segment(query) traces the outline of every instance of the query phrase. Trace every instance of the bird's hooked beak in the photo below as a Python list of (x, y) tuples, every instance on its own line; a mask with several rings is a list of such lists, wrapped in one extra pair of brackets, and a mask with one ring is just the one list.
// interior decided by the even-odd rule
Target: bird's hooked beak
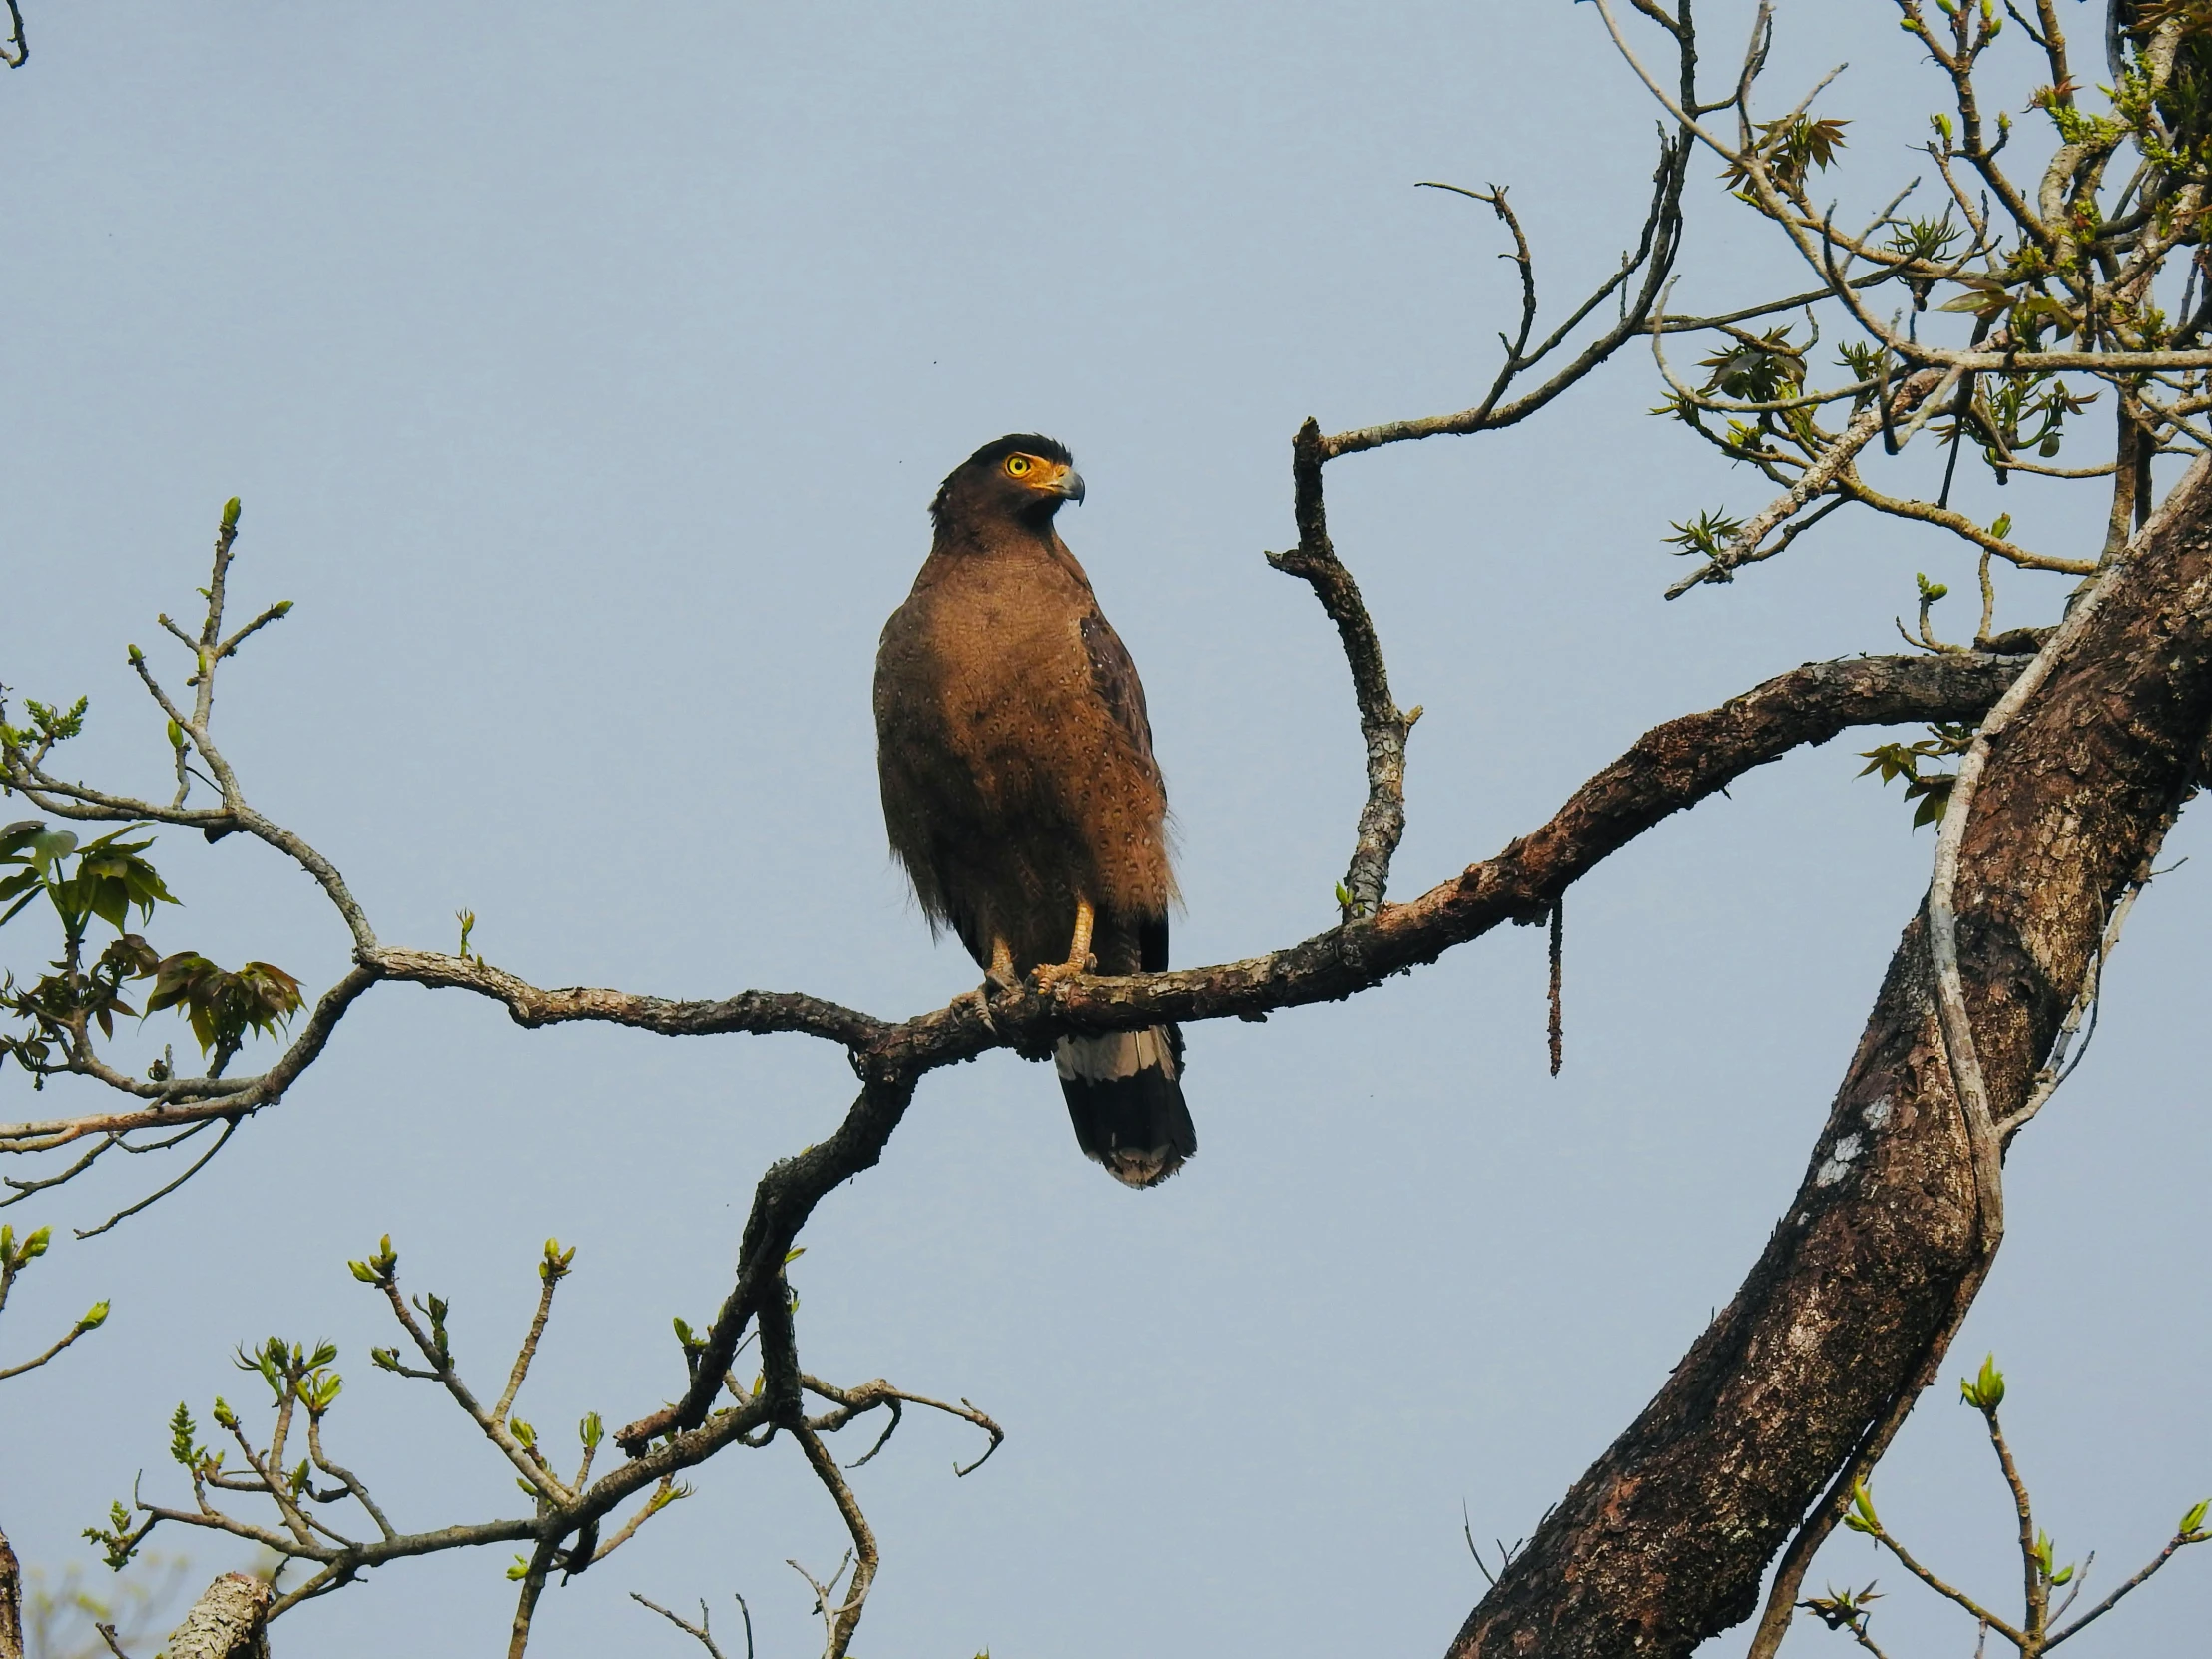
[(1052, 493), (1065, 499), (1080, 503), (1084, 500), (1086, 491), (1082, 476), (1071, 466), (1063, 468), (1058, 476), (1049, 487)]

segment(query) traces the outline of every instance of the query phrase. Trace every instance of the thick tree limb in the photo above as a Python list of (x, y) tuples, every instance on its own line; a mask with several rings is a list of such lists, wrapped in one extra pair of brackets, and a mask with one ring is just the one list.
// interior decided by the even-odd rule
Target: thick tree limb
[(1658, 823), (1802, 745), (1819, 744), (1857, 726), (1977, 719), (2025, 666), (2026, 657), (1959, 653), (1938, 656), (1873, 657), (1807, 664), (1717, 707), (1657, 726), (1579, 789), (1542, 828), (1413, 900), (1263, 956), (1168, 973), (1133, 976), (1073, 976), (1043, 993), (1024, 987), (994, 997), (986, 1025), (971, 996), (898, 1024), (795, 994), (749, 991), (717, 1002), (680, 1002), (608, 989), (542, 990), (471, 959), (384, 948), (373, 965), (389, 977), (477, 992), (503, 1002), (524, 1025), (592, 1019), (665, 1033), (800, 1031), (847, 1043), (865, 1071), (913, 1076), (1002, 1047), (1026, 1047), (1066, 1030), (1132, 1029), (1164, 1019), (1212, 1019), (1344, 998), (1509, 921), (1541, 920), (1564, 888)]
[(246, 1574), (232, 1572), (216, 1579), (170, 1638), (166, 1651), (169, 1659), (269, 1659), (265, 1625), (274, 1594), (268, 1582)]
[[(992, 1004), (999, 1028), (1021, 1023), (1030, 1001), (1049, 1003), (1053, 1029), (1124, 1029), (1163, 1019), (1206, 1019), (1344, 998), (1510, 921), (1532, 923), (1545, 918), (1566, 887), (1653, 826), (1801, 745), (1822, 743), (1854, 726), (1978, 718), (2026, 664), (2023, 658), (1960, 653), (1922, 657), (1865, 658), (1810, 664), (1777, 677), (1713, 710), (1688, 715), (1655, 728), (1578, 790), (1542, 828), (1410, 901), (1266, 956), (1201, 969), (1127, 978), (1089, 977), (1061, 981), (1048, 998), (1028, 994)], [(906, 1045), (926, 1053), (945, 1011), (898, 1027), (878, 1054), (900, 1061)]]
[(19, 1561), (4, 1533), (0, 1533), (0, 1659), (25, 1659), (21, 1614), (21, 1574)]
[[(1763, 1567), (1824, 1492), (1934, 1375), (1963, 1288), (1985, 1271), (1994, 1240), (1980, 1224), (1971, 1146), (1945, 1054), (1923, 919), (1909, 925), (1798, 1193), (1749, 1277), (1642, 1413), (1567, 1494), (1473, 1612), (1449, 1650), (1452, 1659), (1541, 1653), (1547, 1659), (1680, 1655), (1753, 1612)], [(1992, 1117), (2000, 1127), (2029, 1100), (2037, 1072), (2097, 952), (2110, 900), (2140, 873), (2188, 787), (2212, 717), (2212, 487), (2201, 464), (2115, 570), (2094, 618), (2057, 652), (2046, 686), (1995, 744), (1964, 830), (1956, 888), (1959, 969)]]

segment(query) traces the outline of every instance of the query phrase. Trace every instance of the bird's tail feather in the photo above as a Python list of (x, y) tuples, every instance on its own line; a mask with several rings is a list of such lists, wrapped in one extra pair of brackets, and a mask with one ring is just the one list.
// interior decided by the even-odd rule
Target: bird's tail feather
[(1139, 1031), (1061, 1038), (1055, 1048), (1056, 1067), (1080, 1147), (1118, 1180), (1133, 1187), (1153, 1187), (1171, 1176), (1196, 1150), (1195, 1128), (1181, 1091), (1183, 1044), (1179, 1028), (1168, 1024)]

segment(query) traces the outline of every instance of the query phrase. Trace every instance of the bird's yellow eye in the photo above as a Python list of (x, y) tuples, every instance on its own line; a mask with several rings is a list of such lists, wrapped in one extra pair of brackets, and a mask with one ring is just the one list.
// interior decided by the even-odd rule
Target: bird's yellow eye
[(1017, 478), (1025, 476), (1031, 472), (1035, 463), (1027, 456), (1018, 454), (1008, 457), (1005, 463), (1005, 469), (1008, 474)]

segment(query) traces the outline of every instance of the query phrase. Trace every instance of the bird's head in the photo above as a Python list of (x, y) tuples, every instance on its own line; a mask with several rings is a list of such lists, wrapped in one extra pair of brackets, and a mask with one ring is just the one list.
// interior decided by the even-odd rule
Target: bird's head
[(931, 505), (931, 516), (941, 530), (949, 518), (970, 522), (1011, 520), (1038, 531), (1046, 531), (1054, 514), (1066, 501), (1082, 501), (1086, 489), (1065, 445), (1039, 434), (1009, 434), (981, 447), (947, 477)]

